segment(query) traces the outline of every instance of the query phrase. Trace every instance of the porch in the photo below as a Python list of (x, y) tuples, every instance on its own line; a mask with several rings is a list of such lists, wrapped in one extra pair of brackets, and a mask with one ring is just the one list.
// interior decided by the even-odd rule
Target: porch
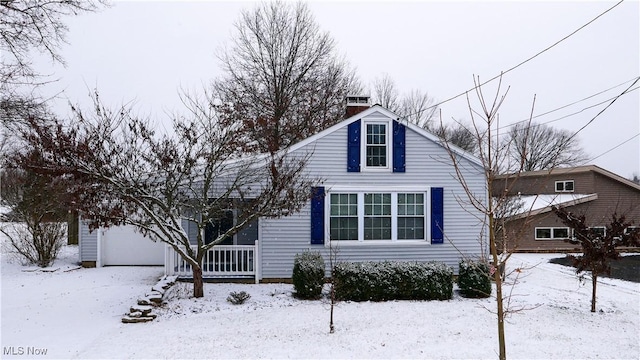
[[(204, 279), (255, 279), (255, 283), (259, 283), (258, 241), (255, 241), (255, 245), (217, 245), (207, 251), (203, 259), (202, 271)], [(170, 246), (165, 247), (165, 275), (174, 275), (180, 278), (192, 278), (192, 269), (191, 265), (181, 258), (179, 254)]]

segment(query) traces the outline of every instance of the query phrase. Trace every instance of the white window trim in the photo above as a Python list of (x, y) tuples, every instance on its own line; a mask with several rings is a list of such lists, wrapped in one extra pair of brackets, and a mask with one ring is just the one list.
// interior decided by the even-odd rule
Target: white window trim
[[(569, 236), (567, 238), (573, 238), (572, 229), (568, 227), (556, 227), (542, 226), (540, 227), (535, 227), (534, 232), (534, 236), (535, 240), (550, 241), (554, 241), (567, 239), (564, 237), (554, 237), (555, 229), (566, 229), (568, 233)], [(538, 237), (538, 232), (537, 234), (538, 229), (550, 229), (551, 233), (551, 237), (547, 238), (542, 238)]]
[[(554, 188), (555, 192), (560, 193), (571, 193), (575, 192), (575, 185), (574, 180), (563, 180), (561, 181), (555, 181)], [(567, 183), (571, 183), (573, 185), (573, 189), (571, 190), (566, 190), (566, 185)], [(557, 187), (559, 183), (562, 183), (563, 185), (563, 190), (558, 190), (558, 187)]]
[[(349, 246), (367, 246), (386, 245), (399, 246), (403, 245), (430, 244), (431, 234), (431, 230), (430, 226), (431, 222), (431, 193), (428, 188), (420, 187), (393, 187), (394, 190), (380, 189), (380, 187), (354, 186), (340, 186), (329, 189), (326, 194), (326, 200), (324, 206), (326, 215), (324, 220), (325, 234), (325, 247), (329, 247), (331, 242), (336, 246), (340, 247)], [(391, 212), (392, 228), (391, 240), (364, 240), (364, 193), (388, 193), (392, 194)], [(356, 193), (358, 197), (358, 240), (331, 240), (330, 217), (331, 194), (344, 194), (347, 193)], [(423, 193), (425, 196), (424, 211), (425, 215), (424, 239), (397, 239), (397, 193)]]
[(588, 229), (602, 229), (603, 235), (604, 236), (606, 236), (607, 230), (606, 226), (590, 226), (592, 227), (588, 227)]
[[(361, 137), (361, 150), (360, 152), (361, 156), (360, 161), (361, 167), (361, 171), (384, 172), (389, 172), (391, 169), (392, 156), (391, 151), (392, 147), (391, 146), (392, 141), (391, 120), (362, 120)], [(384, 124), (386, 132), (386, 167), (378, 166), (367, 166), (367, 152), (366, 154), (367, 146), (367, 124)]]

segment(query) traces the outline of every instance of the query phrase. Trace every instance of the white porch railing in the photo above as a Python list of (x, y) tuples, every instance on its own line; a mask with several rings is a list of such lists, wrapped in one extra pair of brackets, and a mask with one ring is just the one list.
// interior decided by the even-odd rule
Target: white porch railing
[[(258, 241), (253, 245), (217, 245), (206, 252), (202, 264), (203, 278), (239, 278), (254, 277), (257, 284), (259, 281)], [(172, 247), (167, 245), (165, 252), (165, 274), (187, 277), (192, 277), (192, 266), (182, 258)]]

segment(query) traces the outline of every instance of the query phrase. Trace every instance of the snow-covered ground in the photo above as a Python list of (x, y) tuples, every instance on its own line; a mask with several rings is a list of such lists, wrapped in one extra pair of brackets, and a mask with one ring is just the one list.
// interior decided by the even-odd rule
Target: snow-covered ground
[[(65, 247), (58, 262), (46, 272), (22, 266), (3, 250), (1, 274), (1, 342), (3, 358), (436, 358), (497, 358), (496, 318), (489, 310), (495, 307), (492, 299), (464, 299), (456, 294), (451, 301), (397, 301), (377, 303), (339, 303), (335, 310), (336, 333), (329, 334), (329, 305), (322, 301), (301, 301), (292, 297), (292, 284), (205, 284), (206, 298), (190, 299), (188, 284), (177, 284), (171, 291), (169, 304), (155, 311), (159, 317), (151, 323), (123, 324), (120, 317), (161, 277), (162, 267), (109, 267), (94, 269), (77, 268), (77, 247)], [(640, 355), (640, 284), (603, 278), (598, 291), (598, 313), (589, 313), (590, 283), (581, 284), (569, 268), (547, 263), (548, 259), (558, 255), (519, 254), (512, 257), (511, 266), (527, 267), (520, 274), (520, 282), (513, 291), (513, 306), (533, 308), (513, 315), (506, 326), (508, 358), (593, 358), (638, 359)], [(232, 305), (225, 300), (231, 291), (247, 291), (252, 297), (243, 305)]]

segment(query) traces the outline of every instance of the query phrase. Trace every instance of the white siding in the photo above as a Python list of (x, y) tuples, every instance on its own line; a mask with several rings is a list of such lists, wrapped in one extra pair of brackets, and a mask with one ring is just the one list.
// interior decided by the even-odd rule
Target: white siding
[[(427, 190), (433, 187), (444, 187), (444, 244), (432, 244), (428, 241), (423, 243), (374, 245), (361, 243), (352, 245), (340, 245), (339, 259), (351, 261), (378, 260), (407, 260), (426, 261), (435, 260), (445, 262), (456, 270), (461, 254), (479, 257), (481, 249), (479, 239), (483, 229), (480, 221), (483, 217), (469, 206), (460, 205), (459, 199), (467, 199), (464, 190), (455, 178), (455, 171), (447, 151), (440, 145), (408, 128), (406, 132), (406, 173), (380, 172), (369, 172), (347, 173), (347, 128), (346, 126), (297, 150), (302, 153), (313, 153), (308, 168), (310, 175), (322, 178), (326, 192), (331, 191), (331, 186), (355, 186), (364, 185), (390, 191), (399, 186), (420, 186)], [(321, 251), (327, 254), (328, 250), (324, 245), (310, 245), (310, 206), (308, 205), (297, 215), (279, 219), (261, 219), (261, 240), (262, 278), (290, 278), (295, 254), (311, 249)], [(481, 196), (486, 194), (483, 168), (460, 157), (461, 168), (470, 189)], [(381, 113), (375, 112), (365, 118), (387, 120)]]

